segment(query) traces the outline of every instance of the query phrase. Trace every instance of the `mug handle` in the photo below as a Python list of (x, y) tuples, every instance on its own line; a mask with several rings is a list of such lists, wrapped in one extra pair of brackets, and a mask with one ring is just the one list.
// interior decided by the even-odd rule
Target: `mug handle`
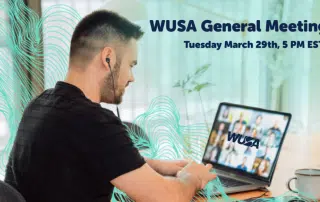
[(293, 180), (297, 180), (297, 177), (293, 177), (289, 179), (287, 183), (287, 188), (291, 191), (295, 193), (299, 193), (297, 191), (293, 190), (290, 186), (290, 182)]

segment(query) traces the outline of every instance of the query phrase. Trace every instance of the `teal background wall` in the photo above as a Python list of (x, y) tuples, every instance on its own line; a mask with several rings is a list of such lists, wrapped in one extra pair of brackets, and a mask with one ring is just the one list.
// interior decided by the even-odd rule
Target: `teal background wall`
[[(284, 111), (293, 113), (293, 120), (290, 128), (290, 132), (303, 135), (320, 134), (319, 119), (317, 115), (320, 111), (318, 104), (319, 98), (317, 91), (319, 72), (320, 67), (317, 60), (319, 49), (284, 49), (280, 50), (268, 49), (222, 49), (218, 51), (213, 49), (185, 49), (183, 40), (196, 41), (210, 41), (222, 42), (230, 39), (237, 41), (275, 40), (281, 44), (281, 40), (318, 40), (319, 33), (278, 33), (272, 32), (232, 33), (205, 33), (200, 31), (196, 33), (162, 32), (151, 32), (148, 19), (177, 19), (194, 20), (198, 23), (208, 18), (214, 22), (250, 22), (259, 19), (263, 22), (268, 19), (276, 19), (282, 22), (295, 22), (302, 20), (319, 23), (319, 15), (316, 11), (319, 7), (319, 2), (310, 0), (302, 2), (297, 0), (239, 1), (197, 1), (187, 0), (183, 1), (167, 0), (162, 1), (146, 0), (139, 1), (146, 13), (146, 18), (135, 22), (142, 26), (146, 32), (144, 38), (140, 41), (139, 60), (139, 66), (135, 69), (136, 83), (130, 87), (121, 106), (121, 113), (124, 120), (132, 120), (147, 109), (148, 105), (152, 99), (159, 95), (166, 95), (172, 98), (180, 109), (182, 116), (182, 121), (186, 122), (186, 108), (187, 108), (191, 123), (204, 122), (206, 116), (209, 126), (212, 122), (219, 102), (225, 101)], [(205, 116), (199, 106), (199, 97), (197, 93), (188, 94), (186, 102), (180, 89), (172, 87), (177, 81), (183, 79), (204, 64), (211, 64), (210, 67), (200, 79), (200, 81), (214, 84), (201, 91)], [(97, 8), (109, 8), (113, 6), (112, 1), (97, 1), (81, 1), (63, 1), (64, 4), (74, 7), (82, 16)], [(137, 16), (142, 9), (130, 1), (123, 0), (121, 4), (124, 8), (117, 8), (121, 14), (134, 18), (134, 14), (128, 13), (135, 8)], [(58, 78), (62, 80), (65, 73), (61, 73), (50, 81), (46, 79), (46, 87), (51, 87)], [(43, 0), (43, 9), (62, 2), (49, 0)], [(49, 72), (50, 67), (46, 65), (46, 76), (52, 78), (55, 73)], [(124, 7), (129, 1), (134, 7), (130, 10)], [(104, 106), (114, 110), (113, 106), (104, 105)], [(275, 54), (277, 59), (273, 59)]]

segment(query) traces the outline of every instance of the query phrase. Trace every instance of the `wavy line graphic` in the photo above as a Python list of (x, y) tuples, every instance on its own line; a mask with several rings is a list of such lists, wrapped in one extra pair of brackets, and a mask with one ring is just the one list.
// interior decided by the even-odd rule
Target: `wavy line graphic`
[[(5, 13), (7, 17), (0, 18), (0, 63), (0, 111), (8, 122), (10, 135), (8, 142), (1, 154), (1, 160), (0, 164), (1, 174), (4, 175), (6, 163), (14, 141), (18, 125), (23, 111), (34, 95), (39, 94), (41, 90), (31, 88), (30, 75), (33, 79), (33, 83), (40, 86), (53, 86), (56, 81), (63, 79), (66, 73), (68, 65), (68, 59), (71, 36), (74, 28), (81, 18), (78, 12), (71, 7), (64, 5), (58, 5), (52, 6), (43, 12), (41, 19), (34, 11), (29, 9), (21, 0), (8, 0), (6, 4), (3, 0), (0, 4), (0, 11)], [(198, 162), (201, 161), (204, 146), (208, 138), (208, 134), (206, 124), (197, 124), (184, 126), (180, 124), (180, 117), (178, 109), (172, 100), (167, 97), (157, 97), (151, 103), (147, 111), (136, 118), (133, 123), (141, 129), (127, 125), (128, 132), (136, 147), (140, 150), (142, 155), (150, 158), (165, 159), (191, 158)], [(226, 195), (219, 179), (219, 177), (208, 184), (206, 188), (198, 193), (192, 201), (213, 201), (219, 199), (225, 201), (235, 201)], [(126, 194), (115, 188), (112, 201), (133, 201)], [(274, 201), (284, 201), (286, 196), (292, 196), (289, 192), (281, 196), (271, 200)], [(272, 201), (269, 199), (256, 199), (260, 201)], [(45, 63), (47, 68), (43, 71), (42, 68)], [(40, 78), (45, 77), (45, 84)], [(189, 145), (187, 143), (186, 139), (188, 139)]]

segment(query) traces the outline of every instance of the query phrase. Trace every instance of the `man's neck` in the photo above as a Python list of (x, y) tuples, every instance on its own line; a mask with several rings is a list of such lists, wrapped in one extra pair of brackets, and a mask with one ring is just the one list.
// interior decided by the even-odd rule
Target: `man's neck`
[(98, 103), (100, 103), (100, 91), (99, 86), (94, 78), (90, 78), (86, 75), (91, 75), (83, 72), (76, 71), (69, 68), (67, 75), (64, 81), (65, 82), (73, 85), (77, 87), (83, 92), (85, 96), (93, 102)]

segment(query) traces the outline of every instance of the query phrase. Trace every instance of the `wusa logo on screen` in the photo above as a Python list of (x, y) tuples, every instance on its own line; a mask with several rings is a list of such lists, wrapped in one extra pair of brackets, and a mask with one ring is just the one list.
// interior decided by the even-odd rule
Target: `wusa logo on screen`
[(250, 147), (256, 147), (258, 150), (260, 142), (259, 140), (252, 137), (246, 136), (240, 134), (232, 133), (229, 131), (228, 134), (228, 141), (233, 141), (235, 143), (236, 141), (240, 144)]

